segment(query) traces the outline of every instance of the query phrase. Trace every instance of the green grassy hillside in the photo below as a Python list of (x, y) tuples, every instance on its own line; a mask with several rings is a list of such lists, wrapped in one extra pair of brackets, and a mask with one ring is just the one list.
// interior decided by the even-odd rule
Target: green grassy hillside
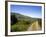
[(26, 31), (28, 28), (32, 23), (33, 22), (37, 21), (36, 20), (40, 23), (39, 24), (41, 28), (41, 18), (34, 18), (27, 16), (17, 13), (12, 13), (11, 11), (11, 15), (14, 15), (17, 19), (17, 20), (16, 24), (11, 25), (11, 31), (15, 32), (20, 31)]

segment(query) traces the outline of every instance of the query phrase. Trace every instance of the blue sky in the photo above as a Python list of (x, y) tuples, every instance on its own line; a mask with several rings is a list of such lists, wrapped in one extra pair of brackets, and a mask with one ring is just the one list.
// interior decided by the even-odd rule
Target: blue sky
[(23, 15), (24, 15), (35, 18), (42, 18), (42, 11), (41, 13), (42, 7), (40, 6), (35, 6), (23, 5), (11, 5), (10, 7), (10, 11), (15, 13), (19, 13)]

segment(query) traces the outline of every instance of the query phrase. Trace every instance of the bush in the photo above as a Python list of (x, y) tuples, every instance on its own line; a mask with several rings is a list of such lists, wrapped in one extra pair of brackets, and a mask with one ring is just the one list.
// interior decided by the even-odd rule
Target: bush
[(30, 24), (31, 22), (30, 21), (26, 21), (26, 24)]
[(23, 19), (23, 23), (27, 25), (29, 25), (31, 22), (27, 20), (28, 21), (24, 21)]
[(22, 31), (26, 31), (27, 29), (30, 25), (29, 26), (30, 22), (28, 21), (22, 20), (20, 21), (19, 21), (15, 24), (11, 26), (11, 31), (14, 32)]
[(42, 27), (42, 19), (38, 19), (38, 24), (39, 22), (40, 27)]
[(17, 20), (18, 21), (16, 17), (14, 16), (16, 15), (11, 15), (11, 25), (16, 24)]
[(15, 32), (18, 31), (26, 31), (27, 29), (27, 25), (13, 25), (11, 31)]

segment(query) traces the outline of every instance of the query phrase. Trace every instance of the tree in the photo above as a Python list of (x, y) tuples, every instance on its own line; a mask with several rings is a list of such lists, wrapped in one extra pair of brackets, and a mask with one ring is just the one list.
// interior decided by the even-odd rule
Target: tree
[(16, 16), (14, 15), (15, 14), (11, 15), (11, 25), (16, 24), (17, 20)]

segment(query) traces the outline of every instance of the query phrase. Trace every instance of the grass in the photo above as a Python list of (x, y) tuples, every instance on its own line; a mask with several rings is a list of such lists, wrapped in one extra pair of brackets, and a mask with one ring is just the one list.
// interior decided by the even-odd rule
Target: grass
[(27, 29), (30, 25), (28, 25), (32, 22), (26, 21), (22, 20), (24, 21), (20, 21), (15, 24), (11, 26), (12, 31), (16, 32), (19, 31), (26, 31)]

